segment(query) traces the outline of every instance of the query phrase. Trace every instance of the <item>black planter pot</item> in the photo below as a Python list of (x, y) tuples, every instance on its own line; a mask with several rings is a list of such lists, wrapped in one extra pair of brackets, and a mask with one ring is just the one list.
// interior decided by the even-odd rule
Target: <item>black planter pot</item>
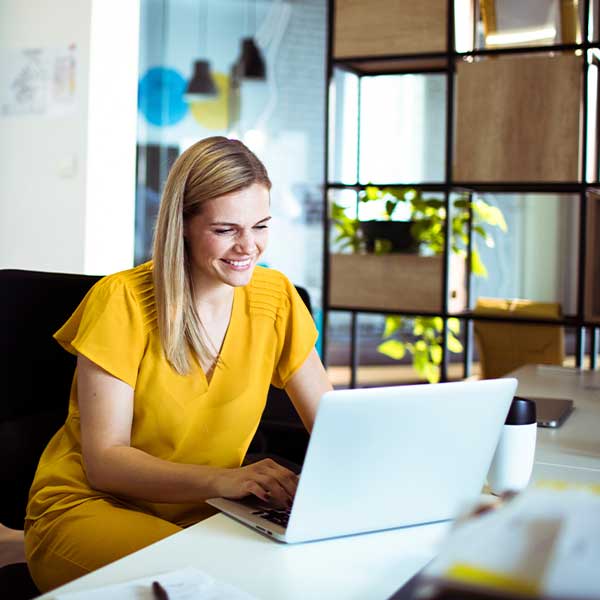
[(389, 251), (393, 253), (409, 253), (414, 254), (418, 253), (419, 247), (419, 242), (412, 237), (410, 230), (412, 225), (412, 221), (382, 221), (372, 220), (360, 222), (360, 229), (364, 238), (367, 252), (371, 253), (375, 252), (375, 244), (376, 240), (386, 240), (390, 242), (391, 246)]

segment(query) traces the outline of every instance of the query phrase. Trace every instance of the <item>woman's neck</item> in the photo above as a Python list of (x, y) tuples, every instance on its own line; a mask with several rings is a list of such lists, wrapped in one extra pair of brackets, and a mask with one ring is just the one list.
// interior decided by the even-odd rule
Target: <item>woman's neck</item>
[(193, 280), (193, 301), (199, 314), (209, 315), (218, 315), (222, 313), (229, 314), (234, 294), (234, 287), (228, 285), (223, 283), (218, 283), (211, 285), (207, 285), (206, 282), (198, 282)]

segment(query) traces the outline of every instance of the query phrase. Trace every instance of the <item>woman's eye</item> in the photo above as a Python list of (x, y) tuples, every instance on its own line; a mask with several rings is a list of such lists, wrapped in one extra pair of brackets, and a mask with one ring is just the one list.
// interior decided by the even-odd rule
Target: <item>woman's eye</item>
[(262, 229), (266, 229), (269, 227), (266, 225), (258, 225), (253, 228), (258, 229), (264, 230)]
[(214, 233), (221, 235), (227, 234), (232, 232), (234, 230), (230, 229), (216, 229), (215, 228)]

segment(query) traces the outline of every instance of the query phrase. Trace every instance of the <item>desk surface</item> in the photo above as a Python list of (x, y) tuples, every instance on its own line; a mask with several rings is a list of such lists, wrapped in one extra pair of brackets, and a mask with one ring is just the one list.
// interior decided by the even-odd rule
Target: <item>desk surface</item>
[(517, 393), (522, 396), (568, 398), (574, 399), (575, 410), (559, 428), (538, 428), (533, 480), (550, 479), (561, 479), (573, 482), (589, 482), (600, 483), (600, 371), (583, 371), (578, 369), (540, 365), (529, 365), (519, 368), (510, 374), (518, 379), (519, 383)]
[[(449, 529), (450, 523), (442, 523), (295, 545), (277, 543), (222, 515), (216, 515), (179, 533), (64, 586), (59, 591), (83, 590), (155, 574), (186, 566), (194, 566), (221, 580), (232, 584), (264, 600), (301, 600), (328, 598), (339, 600), (383, 600), (389, 597), (435, 555), (437, 546)], [(558, 430), (539, 429), (533, 480), (549, 479), (600, 483), (600, 373), (553, 367), (528, 366), (511, 373), (519, 379), (518, 393), (522, 395), (568, 397), (575, 401), (576, 410)], [(50, 593), (41, 597), (48, 600), (54, 595)]]
[[(329, 598), (339, 600), (385, 600), (435, 555), (437, 545), (451, 526), (448, 522), (302, 544), (288, 545), (273, 541), (230, 519), (219, 514), (103, 568), (63, 586), (61, 592), (83, 590), (155, 574), (187, 566), (196, 566), (219, 580), (228, 582), (263, 600), (301, 600)], [(52, 598), (53, 594), (49, 592), (41, 598)]]

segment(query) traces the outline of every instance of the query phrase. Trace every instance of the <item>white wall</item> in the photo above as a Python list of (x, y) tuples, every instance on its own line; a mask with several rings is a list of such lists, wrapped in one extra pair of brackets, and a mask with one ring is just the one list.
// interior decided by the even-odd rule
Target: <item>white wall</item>
[[(70, 272), (107, 273), (131, 266), (133, 262), (135, 183), (135, 159), (139, 25), (139, 0), (98, 0), (0, 0), (0, 63), (13, 55), (16, 50), (39, 48), (50, 51), (76, 44), (75, 101), (61, 114), (51, 111), (40, 114), (0, 114), (0, 268), (18, 268)], [(0, 77), (0, 99), (7, 84), (7, 77)]]

